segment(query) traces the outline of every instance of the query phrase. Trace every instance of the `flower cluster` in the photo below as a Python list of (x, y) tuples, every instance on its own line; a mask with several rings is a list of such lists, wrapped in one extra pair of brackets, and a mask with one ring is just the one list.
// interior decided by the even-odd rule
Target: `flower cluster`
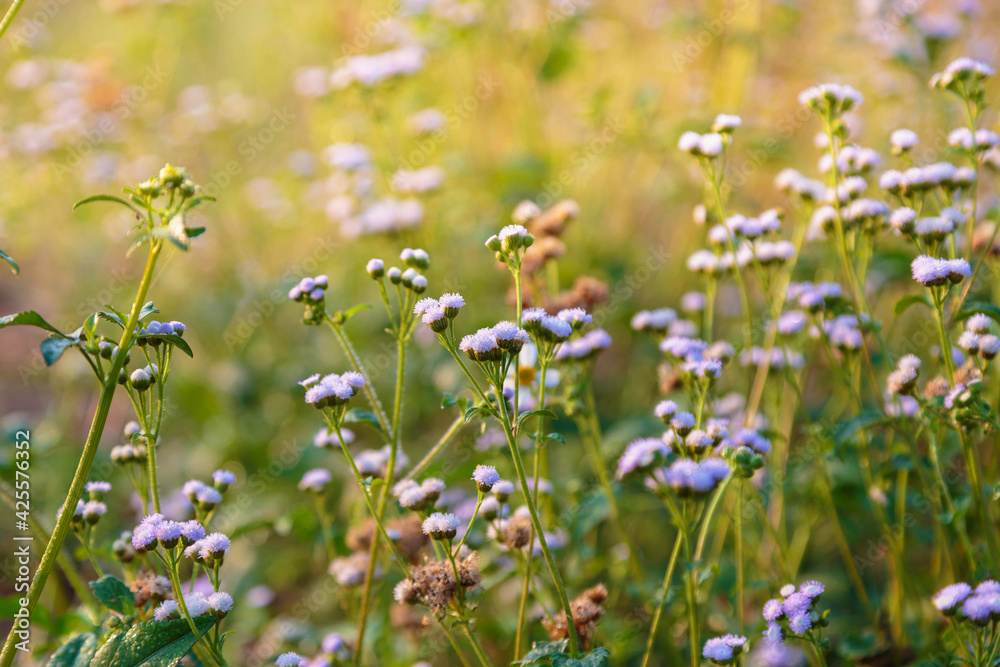
[(821, 641), (821, 628), (828, 626), (829, 610), (822, 611), (817, 607), (821, 596), (826, 587), (818, 581), (806, 581), (797, 588), (791, 584), (785, 586), (780, 589), (780, 597), (771, 599), (765, 603), (762, 614), (768, 626), (764, 633), (765, 642), (778, 644), (788, 638), (804, 639), (814, 643)]
[(306, 389), (305, 402), (318, 409), (337, 408), (344, 406), (355, 394), (357, 390), (365, 386), (366, 380), (362, 374), (354, 371), (348, 371), (342, 374), (330, 374), (323, 376), (315, 374), (298, 383)]

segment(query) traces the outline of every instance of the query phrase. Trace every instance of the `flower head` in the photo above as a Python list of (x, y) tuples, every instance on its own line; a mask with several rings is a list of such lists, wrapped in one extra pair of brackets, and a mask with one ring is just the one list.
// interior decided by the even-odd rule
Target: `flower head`
[(963, 582), (959, 582), (945, 587), (939, 591), (933, 596), (932, 601), (935, 607), (940, 611), (946, 615), (953, 615), (957, 609), (957, 605), (963, 601), (972, 593), (972, 589), (970, 585)]
[(477, 465), (471, 478), (477, 483), (479, 491), (484, 493), (489, 492), (496, 483), (500, 481), (500, 476), (495, 467), (486, 465)]
[(422, 529), (425, 534), (436, 540), (450, 539), (456, 536), (458, 527), (461, 525), (461, 521), (454, 514), (437, 512), (430, 515), (422, 524)]
[(234, 602), (231, 595), (222, 591), (218, 591), (209, 595), (206, 599), (209, 612), (216, 616), (223, 617), (232, 609)]
[(332, 475), (328, 469), (318, 468), (306, 472), (299, 483), (299, 489), (305, 491), (310, 491), (316, 493), (320, 493), (324, 492), (326, 487), (332, 479)]

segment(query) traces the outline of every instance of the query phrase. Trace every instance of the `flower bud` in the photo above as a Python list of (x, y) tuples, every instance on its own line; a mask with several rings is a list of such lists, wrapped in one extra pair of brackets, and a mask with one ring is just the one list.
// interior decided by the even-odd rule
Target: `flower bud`
[(373, 258), (366, 264), (366, 270), (371, 277), (376, 280), (382, 278), (385, 274), (385, 266), (383, 260)]
[(495, 252), (499, 252), (502, 247), (501, 241), (497, 235), (492, 235), (486, 242), (486, 247), (491, 250)]
[(176, 168), (168, 164), (159, 171), (159, 179), (166, 188), (172, 189), (180, 186), (186, 177), (186, 171), (182, 168)]
[(155, 380), (151, 373), (145, 369), (136, 369), (129, 378), (132, 388), (139, 392), (145, 392), (155, 381)]
[(397, 285), (401, 283), (402, 277), (402, 272), (399, 268), (395, 267), (391, 267), (387, 270), (386, 274), (392, 284)]

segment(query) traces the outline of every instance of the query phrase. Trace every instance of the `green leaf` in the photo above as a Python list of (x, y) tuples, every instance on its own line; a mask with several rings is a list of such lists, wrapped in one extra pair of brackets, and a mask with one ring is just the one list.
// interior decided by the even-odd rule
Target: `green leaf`
[(142, 212), (131, 203), (123, 198), (114, 195), (100, 194), (84, 198), (73, 205), (73, 211), (86, 204), (101, 201), (106, 201), (120, 204), (127, 207), (138, 216), (142, 217)]
[(357, 408), (353, 408), (344, 413), (343, 423), (365, 424), (370, 426), (381, 432), (382, 428), (375, 414), (365, 410)]
[(17, 325), (32, 326), (41, 328), (64, 337), (65, 335), (55, 327), (49, 323), (36, 312), (29, 310), (6, 316), (0, 318), (0, 328)]
[(48, 366), (52, 365), (61, 358), (66, 349), (78, 344), (80, 341), (69, 338), (53, 336), (45, 340), (41, 343), (40, 347), (44, 362)]
[(47, 667), (88, 667), (97, 649), (97, 637), (91, 633), (77, 635), (69, 640), (55, 652), (47, 663)]
[(83, 325), (83, 330), (86, 332), (88, 340), (92, 340), (95, 338), (96, 328), (99, 317), (98, 313), (94, 313), (88, 316)]
[(598, 647), (591, 652), (583, 656), (578, 659), (574, 659), (564, 654), (552, 655), (552, 663), (553, 667), (607, 667), (609, 664), (610, 654), (608, 650), (602, 647)]
[(93, 591), (96, 598), (107, 608), (124, 616), (132, 614), (135, 610), (133, 593), (125, 583), (110, 575), (105, 575), (100, 579), (90, 583), (90, 587)]
[(193, 238), (197, 237), (201, 235), (206, 231), (206, 227), (186, 227), (185, 229), (188, 237)]
[(19, 275), (19, 266), (7, 253), (0, 249), (0, 259), (4, 260), (10, 267), (12, 271), (15, 275)]
[(146, 340), (157, 339), (172, 344), (193, 359), (193, 353), (187, 342), (180, 336), (176, 334), (143, 334), (137, 337), (137, 340)]
[(153, 238), (153, 235), (149, 234), (144, 234), (138, 238), (126, 252), (126, 257), (129, 257), (147, 241)]
[(539, 409), (537, 410), (530, 410), (520, 415), (517, 421), (517, 429), (519, 430), (523, 422), (534, 416), (543, 417), (547, 417), (553, 419), (558, 419), (558, 416), (552, 411), (544, 409)]
[(446, 392), (445, 392), (442, 399), (441, 407), (445, 409), (457, 406), (461, 412), (465, 412), (469, 405), (469, 398), (459, 396)]
[(121, 317), (117, 314), (113, 312), (103, 311), (99, 311), (96, 315), (100, 318), (113, 323), (124, 329), (125, 323)]
[(833, 433), (834, 442), (839, 446), (850, 441), (859, 433), (873, 426), (886, 421), (884, 414), (880, 411), (867, 411), (847, 421), (836, 426)]
[(467, 409), (464, 416), (464, 420), (467, 424), (478, 412), (484, 412), (488, 413), (487, 409), (483, 406), (472, 406)]
[(144, 305), (140, 311), (138, 319), (141, 321), (147, 317), (153, 314), (161, 312), (154, 306), (153, 301), (149, 301)]
[(923, 294), (911, 294), (900, 299), (895, 306), (894, 313), (896, 317), (898, 317), (916, 303), (921, 303), (925, 305), (929, 308), (933, 309), (933, 306), (927, 296)]
[[(125, 633), (120, 633), (112, 637), (97, 653), (90, 667), (175, 667), (197, 641), (185, 619), (168, 621), (150, 621), (134, 625)], [(200, 633), (204, 634), (218, 620), (213, 617), (198, 617), (194, 622)]]
[(556, 642), (534, 642), (530, 651), (521, 659), (512, 663), (514, 665), (527, 665), (538, 664), (543, 660), (551, 660), (554, 655), (561, 655), (569, 640), (564, 639)]
[(186, 212), (196, 207), (205, 201), (215, 202), (216, 198), (206, 195), (201, 195), (192, 198), (184, 203), (181, 209), (182, 212)]

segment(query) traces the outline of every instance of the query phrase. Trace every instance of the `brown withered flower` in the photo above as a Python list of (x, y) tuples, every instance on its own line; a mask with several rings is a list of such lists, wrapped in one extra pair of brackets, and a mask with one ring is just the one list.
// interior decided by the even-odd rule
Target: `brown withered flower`
[[(582, 650), (591, 650), (597, 623), (604, 613), (603, 605), (609, 593), (603, 584), (599, 584), (584, 591), (570, 603), (575, 628), (580, 646)], [(568, 638), (568, 626), (565, 612), (560, 612), (550, 619), (543, 619), (543, 623), (552, 641)]]
[[(411, 570), (411, 577), (400, 582), (394, 589), (394, 598), (401, 604), (411, 605), (424, 604), (435, 612), (440, 612), (447, 608), (458, 590), (455, 577), (455, 572), (450, 562), (434, 560)], [(463, 588), (475, 588), (481, 581), (481, 573), (478, 566), (479, 554), (474, 552), (457, 563), (459, 582)]]
[(155, 605), (166, 599), (172, 598), (172, 590), (170, 582), (166, 577), (161, 576), (145, 571), (128, 586), (135, 596), (135, 605), (138, 609), (151, 602)]

